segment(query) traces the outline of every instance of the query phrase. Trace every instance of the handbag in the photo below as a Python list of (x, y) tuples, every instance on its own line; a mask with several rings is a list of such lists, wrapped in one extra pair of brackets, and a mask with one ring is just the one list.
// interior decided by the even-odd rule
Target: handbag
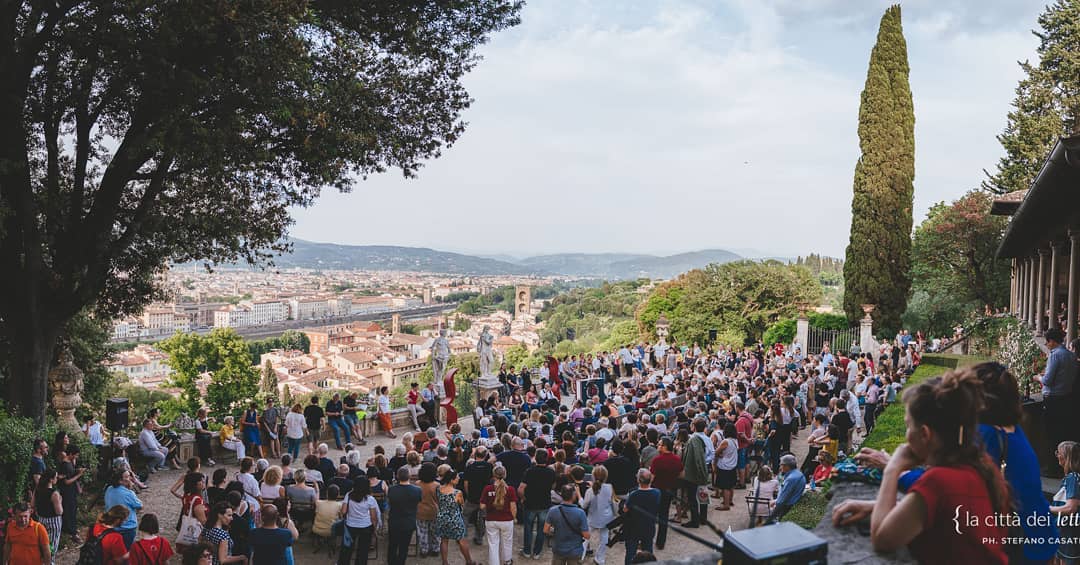
[(188, 513), (182, 516), (179, 531), (176, 538), (177, 545), (193, 546), (199, 544), (203, 526), (193, 515), (193, 511), (195, 506), (195, 499), (193, 498), (190, 505)]

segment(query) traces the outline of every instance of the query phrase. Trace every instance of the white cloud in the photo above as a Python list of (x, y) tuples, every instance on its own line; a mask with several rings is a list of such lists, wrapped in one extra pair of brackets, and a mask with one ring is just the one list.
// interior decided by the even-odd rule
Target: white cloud
[[(791, 254), (815, 251), (841, 255), (847, 242), (852, 172), (858, 153), (856, 133), (858, 101), (882, 3), (828, 0), (766, 2), (737, 0), (715, 9), (710, 2), (637, 3), (611, 11), (609, 2), (534, 2), (525, 8), (522, 26), (497, 37), (483, 50), (486, 59), (465, 81), (476, 101), (465, 117), (470, 125), (460, 142), (409, 182), (389, 173), (359, 184), (351, 195), (326, 195), (314, 209), (298, 212), (297, 237), (347, 243), (386, 243), (489, 252), (616, 251), (659, 252), (718, 247), (750, 247)], [(904, 5), (917, 119), (917, 221), (931, 202), (956, 197), (980, 181), (982, 168), (992, 166), (1000, 153), (993, 136), (1001, 129), (1017, 77), (1015, 60), (1031, 56), (1033, 16), (991, 28), (986, 16), (965, 32), (971, 11), (925, 1)]]

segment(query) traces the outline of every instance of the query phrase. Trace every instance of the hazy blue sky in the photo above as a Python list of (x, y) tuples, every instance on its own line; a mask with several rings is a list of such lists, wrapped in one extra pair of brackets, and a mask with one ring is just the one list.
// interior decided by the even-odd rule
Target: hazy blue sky
[[(783, 256), (816, 252), (842, 256), (848, 239), (852, 175), (858, 152), (856, 132), (859, 97), (881, 13), (891, 2), (875, 0), (583, 1), (532, 0), (522, 12), (522, 25), (499, 35), (481, 51), (485, 58), (464, 82), (475, 101), (465, 115), (469, 127), (458, 143), (408, 181), (397, 170), (357, 183), (351, 195), (327, 192), (315, 207), (295, 212), (294, 237), (350, 244), (395, 244), (479, 253), (620, 252), (670, 253), (705, 248), (754, 249)], [(1020, 73), (1016, 61), (1035, 57), (1036, 38), (1030, 33), (1045, 2), (1028, 0), (914, 0), (902, 3), (916, 116), (915, 224), (933, 203), (954, 199), (980, 182), (1002, 153), (994, 136), (1001, 131)]]

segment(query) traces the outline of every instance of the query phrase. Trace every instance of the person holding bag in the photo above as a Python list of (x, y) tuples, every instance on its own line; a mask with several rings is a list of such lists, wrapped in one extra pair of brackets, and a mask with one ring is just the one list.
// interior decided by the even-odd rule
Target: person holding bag
[(205, 489), (205, 480), (203, 475), (191, 473), (185, 476), (181, 515), (176, 542), (178, 549), (182, 549), (199, 544), (200, 539), (207, 516), (208, 506), (202, 495)]

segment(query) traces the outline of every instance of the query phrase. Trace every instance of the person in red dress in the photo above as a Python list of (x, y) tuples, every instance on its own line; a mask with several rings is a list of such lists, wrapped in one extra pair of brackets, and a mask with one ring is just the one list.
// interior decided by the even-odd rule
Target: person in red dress
[[(1004, 564), (1008, 561), (1001, 542), (1009, 533), (996, 517), (1011, 513), (1010, 499), (1002, 473), (978, 443), (977, 416), (984, 403), (981, 383), (971, 369), (960, 369), (916, 385), (905, 392), (907, 443), (899, 446), (886, 463), (876, 502), (847, 500), (834, 509), (832, 519), (837, 526), (846, 526), (870, 516), (871, 541), (875, 550), (889, 552), (906, 545), (920, 563), (956, 565), (961, 563)], [(897, 503), (898, 482), (901, 473), (923, 465), (927, 467), (925, 473), (910, 487), (906, 496)], [(987, 539), (995, 539), (998, 543), (983, 543)]]

